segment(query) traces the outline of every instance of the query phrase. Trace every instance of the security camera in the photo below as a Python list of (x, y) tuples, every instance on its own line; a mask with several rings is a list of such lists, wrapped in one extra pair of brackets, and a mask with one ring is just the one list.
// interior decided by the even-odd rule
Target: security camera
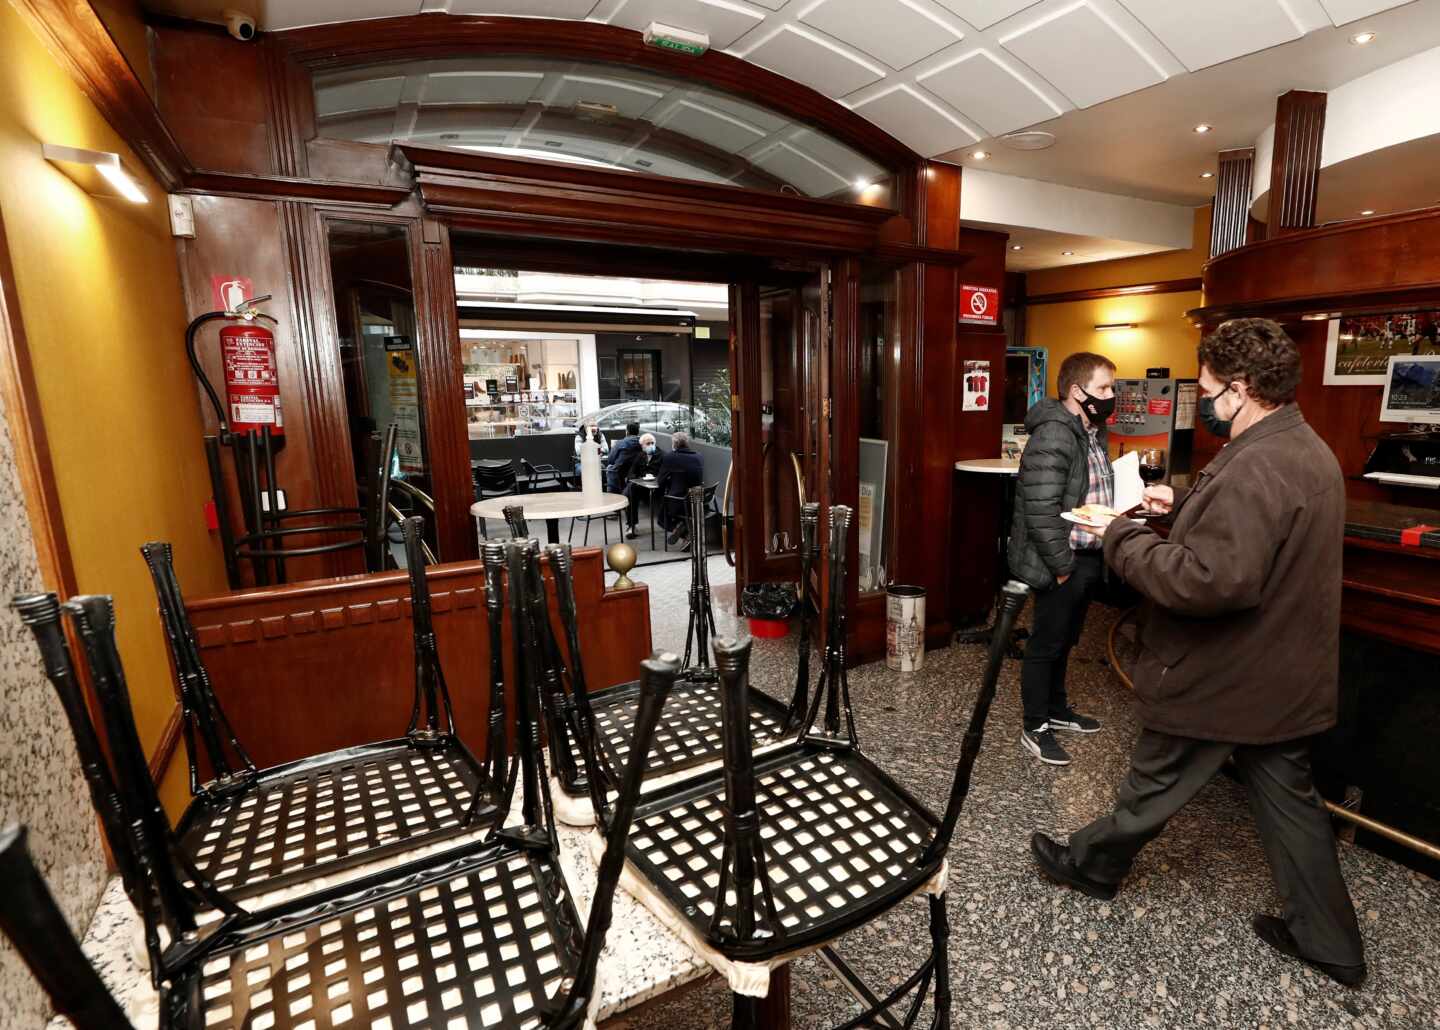
[(227, 30), (232, 37), (241, 41), (249, 41), (254, 39), (257, 30), (254, 18), (243, 12), (231, 9), (226, 9), (222, 13)]

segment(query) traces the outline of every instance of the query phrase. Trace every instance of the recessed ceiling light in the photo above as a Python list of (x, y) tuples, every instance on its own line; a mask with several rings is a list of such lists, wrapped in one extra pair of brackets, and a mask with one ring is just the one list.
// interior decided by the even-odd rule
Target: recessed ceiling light
[(1360, 211), (1360, 216), (1370, 216), (1375, 214), (1375, 209), (1365, 209)]
[(982, 149), (974, 151), (971, 155), (974, 160), (985, 160), (990, 156), (989, 152)]
[(1065, 250), (1061, 252), (1063, 256), (1073, 256), (1075, 251), (1071, 250)]
[(854, 184), (854, 187), (857, 192), (862, 192), (869, 188), (872, 184), (869, 180), (863, 179), (857, 179)]
[(1349, 41), (1352, 45), (1363, 46), (1369, 44), (1377, 37), (1377, 33), (1373, 31), (1362, 31), (1351, 36)]
[(1013, 251), (1020, 251), (1024, 249), (1023, 245), (1017, 244), (1013, 244), (1010, 249)]
[(1200, 123), (1195, 126), (1193, 131), (1199, 134), (1204, 134), (1210, 132), (1213, 127), (1207, 123)]
[(1200, 178), (1205, 179), (1213, 178), (1214, 174), (1212, 171), (1205, 171), (1200, 174)]
[(1054, 134), (1041, 130), (1028, 130), (1006, 134), (1000, 137), (1000, 142), (1010, 148), (1018, 150), (1037, 150), (1046, 149), (1054, 145), (1056, 141)]

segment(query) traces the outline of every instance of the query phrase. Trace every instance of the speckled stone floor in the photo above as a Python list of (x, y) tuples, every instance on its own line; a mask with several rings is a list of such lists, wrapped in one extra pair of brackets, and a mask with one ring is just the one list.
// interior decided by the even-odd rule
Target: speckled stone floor
[[(1138, 731), (1127, 692), (1104, 663), (1104, 645), (1114, 612), (1097, 607), (1071, 660), (1071, 698), (1078, 708), (1105, 721), (1100, 735), (1063, 738), (1075, 761), (1064, 770), (1042, 766), (1020, 749), (1017, 662), (1007, 661), (954, 847), (949, 893), (954, 1028), (1023, 1029), (1084, 1027), (1440, 1028), (1440, 883), (1343, 842), (1340, 857), (1359, 915), (1372, 976), (1362, 991), (1349, 991), (1260, 944), (1248, 927), (1251, 914), (1280, 909), (1241, 785), (1220, 776), (1146, 849), (1116, 900), (1106, 904), (1040, 880), (1028, 854), (1028, 837), (1036, 828), (1064, 835), (1103, 813), (1112, 802)], [(900, 675), (877, 664), (851, 670), (850, 683), (861, 741), (870, 756), (937, 810), (942, 808), (983, 667), (983, 647), (957, 646), (929, 653), (923, 673)], [(924, 904), (914, 901), (841, 941), (840, 952), (875, 986), (897, 983), (919, 963), (928, 939)], [(796, 1028), (833, 1027), (857, 1011), (823, 962), (809, 957), (798, 962), (793, 976), (793, 1017)], [(634, 1028), (677, 1030), (728, 1026), (729, 994), (714, 982), (633, 1019)], [(635, 576), (652, 584), (656, 646), (683, 646), (687, 566), (640, 570)], [(794, 638), (756, 642), (753, 681), (777, 697), (787, 697), (794, 666)], [(733, 627), (733, 584), (722, 562), (711, 560), (720, 628)]]

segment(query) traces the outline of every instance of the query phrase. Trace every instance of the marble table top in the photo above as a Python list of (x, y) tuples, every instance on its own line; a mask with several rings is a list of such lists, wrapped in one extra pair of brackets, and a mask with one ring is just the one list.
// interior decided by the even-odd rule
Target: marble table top
[(954, 464), (955, 470), (962, 471), (993, 474), (1018, 474), (1020, 463), (1018, 459), (1000, 458), (985, 458), (983, 459), (962, 459)]
[(505, 506), (521, 505), (526, 520), (570, 518), (604, 514), (620, 510), (628, 506), (630, 500), (621, 494), (602, 492), (600, 502), (587, 502), (584, 492), (561, 490), (519, 494), (490, 498), (473, 503), (469, 511), (475, 518), (503, 519)]
[[(600, 960), (597, 982), (598, 998), (591, 1015), (597, 1023), (709, 974), (709, 965), (625, 890), (617, 888), (613, 906), (613, 919)], [(159, 997), (150, 982), (139, 915), (128, 901), (117, 876), (109, 882), (84, 939), (83, 948), (138, 1030), (157, 1030)], [(596, 869), (589, 856), (590, 830), (557, 825), (562, 868), (581, 922), (587, 919), (596, 883)], [(380, 868), (455, 847), (480, 835), (472, 834), (415, 850), (326, 879), (332, 884)], [(253, 899), (253, 903), (268, 904), (304, 893), (306, 885), (299, 885)], [(57, 1015), (46, 1030), (67, 1030), (71, 1022)]]

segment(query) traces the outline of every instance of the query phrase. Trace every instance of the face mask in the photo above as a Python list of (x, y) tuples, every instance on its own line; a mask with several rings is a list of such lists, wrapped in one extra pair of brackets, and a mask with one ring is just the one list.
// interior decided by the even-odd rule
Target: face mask
[(655, 444), (645, 445), (645, 452), (651, 455), (655, 452), (656, 448)]
[(1217, 437), (1227, 439), (1231, 436), (1232, 424), (1230, 420), (1223, 420), (1216, 414), (1215, 405), (1216, 399), (1203, 395), (1199, 400), (1197, 406), (1197, 414), (1200, 420), (1207, 430)]
[(1114, 411), (1117, 400), (1113, 397), (1103, 399), (1090, 395), (1084, 388), (1080, 388), (1085, 399), (1081, 404), (1082, 409), (1093, 426), (1100, 427), (1104, 426)]

